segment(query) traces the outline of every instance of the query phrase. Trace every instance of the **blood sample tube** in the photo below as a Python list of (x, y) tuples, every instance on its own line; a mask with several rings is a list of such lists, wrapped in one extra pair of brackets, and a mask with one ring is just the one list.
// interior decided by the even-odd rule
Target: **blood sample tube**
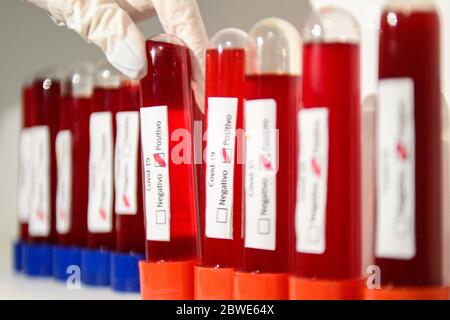
[(30, 151), (32, 150), (32, 132), (31, 128), (33, 121), (33, 112), (35, 108), (33, 104), (35, 100), (33, 88), (33, 79), (31, 78), (25, 81), (22, 88), (22, 128), (20, 132), (19, 141), (18, 189), (17, 205), (18, 209), (17, 216), (19, 224), (19, 239), (14, 244), (14, 268), (17, 272), (22, 270), (22, 252), (23, 244), (28, 240), (28, 224), (30, 205), (29, 201), (31, 184), (31, 172), (29, 164), (32, 159), (32, 155)]
[(439, 15), (431, 0), (400, 1), (389, 1), (382, 13), (379, 54), (379, 100), (377, 112), (377, 148), (376, 152), (377, 174), (377, 186), (375, 248), (376, 261), (381, 273), (381, 290), (368, 290), (368, 299), (448, 299), (448, 289), (444, 285), (443, 275), (442, 232), (441, 226), (443, 221), (441, 180), (442, 176), (441, 116), (440, 76), (440, 28)]
[(116, 246), (114, 208), (114, 189), (113, 180), (115, 123), (114, 118), (119, 106), (119, 89), (121, 81), (121, 74), (107, 62), (100, 62), (94, 72), (94, 87), (89, 124), (89, 187), (87, 221), (87, 249), (82, 251), (82, 259), (81, 278), (83, 283), (90, 285), (110, 285), (110, 266), (111, 252)]
[(301, 39), (295, 27), (283, 20), (276, 18), (270, 18), (258, 22), (250, 31), (247, 45), (246, 82), (246, 99), (244, 111), (244, 124), (246, 136), (245, 151), (245, 233), (242, 268), (235, 275), (235, 299), (288, 299), (288, 287), (287, 274), (290, 268), (289, 263), (290, 245), (293, 229), (291, 221), (295, 211), (296, 131), (296, 116), (299, 105), (301, 73)]
[(193, 269), (196, 258), (196, 216), (198, 211), (196, 181), (196, 171), (193, 158), (193, 143), (192, 139), (193, 119), (193, 111), (189, 72), (190, 63), (188, 50), (180, 40), (169, 35), (157, 35), (146, 42), (146, 49), (148, 64), (148, 75), (141, 80), (142, 99), (141, 118), (141, 132), (145, 218), (146, 226), (146, 261), (140, 261), (141, 293), (144, 299), (190, 299), (194, 298)]
[(202, 208), (200, 217), (202, 250), (202, 264), (195, 267), (195, 298), (199, 300), (209, 299), (220, 300), (233, 298), (233, 281), (234, 268), (241, 266), (243, 241), (242, 236), (242, 218), (243, 140), (243, 104), (245, 92), (245, 43), (248, 36), (243, 30), (228, 28), (217, 33), (211, 40), (209, 48), (206, 53), (206, 141), (207, 145), (205, 159), (203, 166), (203, 186)]
[(66, 272), (70, 266), (81, 266), (81, 248), (86, 246), (87, 234), (88, 173), (89, 153), (89, 119), (93, 89), (93, 67), (90, 63), (82, 62), (71, 66), (66, 70), (62, 86), (62, 102), (60, 110), (60, 126), (55, 145), (56, 151), (58, 177), (57, 181), (56, 214), (57, 246), (54, 247), (53, 258), (53, 273), (55, 278), (59, 280), (66, 280), (71, 273)]
[(115, 199), (116, 243), (116, 252), (112, 253), (111, 266), (111, 285), (114, 290), (123, 291), (139, 292), (139, 278), (138, 261), (144, 258), (145, 248), (145, 234), (143, 210), (141, 165), (139, 134), (139, 110), (141, 106), (141, 94), (139, 81), (123, 80), (120, 89), (118, 111), (116, 117), (116, 126), (117, 130), (115, 152)]
[(56, 196), (56, 166), (55, 141), (59, 125), (59, 114), (61, 97), (60, 70), (52, 67), (43, 69), (37, 73), (33, 84), (36, 112), (32, 126), (32, 160), (30, 164), (32, 172), (32, 184), (30, 194), (30, 212), (28, 228), (29, 240), (28, 244), (24, 250), (24, 269), (26, 274), (33, 276), (52, 276), (52, 245), (56, 240), (55, 200)]
[(309, 17), (304, 28), (302, 100), (302, 109), (298, 112), (299, 141), (297, 195), (295, 221), (296, 233), (293, 260), (293, 275), (290, 279), (290, 299), (329, 299), (333, 300), (348, 299), (361, 299), (363, 295), (364, 281), (362, 273), (361, 218), (361, 134), (360, 65), (359, 27), (355, 19), (344, 10), (334, 7), (325, 7)]

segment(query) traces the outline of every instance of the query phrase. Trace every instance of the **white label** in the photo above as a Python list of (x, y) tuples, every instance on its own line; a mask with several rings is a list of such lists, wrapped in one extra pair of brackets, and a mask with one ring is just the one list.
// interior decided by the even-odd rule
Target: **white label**
[(410, 78), (383, 80), (379, 82), (379, 103), (377, 117), (377, 140), (378, 144), (377, 151), (377, 211), (376, 256), (382, 258), (387, 258), (407, 260), (411, 259), (416, 255), (415, 232), (415, 135), (414, 112), (414, 83)]
[(111, 112), (97, 112), (90, 115), (90, 145), (89, 168), (89, 192), (88, 215), (88, 230), (92, 233), (107, 233), (112, 231), (113, 207), (113, 129), (112, 122), (113, 120)]
[(278, 157), (277, 153), (278, 137), (276, 127), (276, 102), (270, 98), (266, 100), (251, 100), (245, 102), (246, 157), (245, 170), (245, 247), (250, 248), (268, 250), (276, 250), (276, 180)]
[(170, 158), (169, 149), (168, 121), (167, 106), (157, 106), (151, 107), (141, 108), (141, 134), (143, 159), (145, 178), (144, 176), (145, 196), (146, 232), (147, 240), (160, 241), (170, 241), (170, 196), (169, 173), (169, 162)]
[(57, 184), (56, 207), (56, 226), (58, 234), (65, 234), (69, 232), (71, 226), (72, 212), (72, 136), (70, 130), (65, 130), (58, 133), (55, 144), (57, 164)]
[(327, 108), (311, 108), (300, 111), (298, 115), (300, 150), (298, 160), (297, 200), (295, 225), (296, 227), (296, 248), (298, 252), (314, 254), (321, 254), (325, 253), (326, 241), (325, 229), (326, 223), (326, 208), (327, 192), (328, 170), (328, 150), (329, 130), (328, 117), (329, 113)]
[(32, 134), (33, 130), (29, 128), (23, 128), (20, 134), (19, 141), (19, 160), (18, 183), (18, 218), (20, 222), (25, 223), (28, 221), (30, 212), (31, 182), (32, 182), (32, 166), (33, 156), (32, 152), (33, 144), (33, 140)]
[(31, 236), (40, 237), (47, 237), (50, 233), (51, 206), (50, 203), (51, 200), (50, 195), (50, 129), (46, 126), (37, 126), (32, 129), (32, 152), (33, 156), (32, 167), (32, 176), (31, 205), (29, 225), (29, 232)]
[(117, 123), (117, 133), (115, 155), (115, 208), (116, 214), (132, 215), (137, 213), (137, 176), (138, 172), (137, 163), (138, 150), (139, 132), (139, 112), (119, 112), (116, 117)]
[(206, 236), (210, 238), (225, 239), (233, 239), (233, 194), (235, 147), (236, 122), (238, 98), (208, 98), (208, 120), (207, 143), (206, 160), (207, 158), (206, 181), (206, 222)]

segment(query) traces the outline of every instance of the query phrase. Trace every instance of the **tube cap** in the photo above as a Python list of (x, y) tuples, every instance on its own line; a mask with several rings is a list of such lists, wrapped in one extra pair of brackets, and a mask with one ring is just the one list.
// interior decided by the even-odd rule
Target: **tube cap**
[(264, 273), (257, 273), (235, 272), (234, 293), (234, 298), (237, 300), (288, 300), (288, 285), (287, 274), (281, 273), (274, 274)]
[(156, 262), (140, 261), (139, 264), (140, 275), (141, 295), (144, 300), (192, 300), (194, 297), (193, 271), (194, 261), (168, 262)]
[(23, 243), (22, 241), (18, 241), (13, 244), (13, 265), (14, 271), (19, 272), (23, 271), (22, 270), (22, 259)]
[(356, 279), (340, 281), (329, 281), (325, 280), (309, 279), (291, 276), (289, 279), (289, 298), (292, 300), (362, 300), (364, 296), (365, 279)]
[(74, 247), (55, 246), (53, 249), (53, 275), (55, 279), (62, 281), (66, 281), (71, 274), (71, 268), (76, 267), (80, 268), (81, 262), (81, 249)]
[(110, 286), (110, 266), (111, 254), (109, 251), (93, 250), (85, 249), (81, 251), (81, 280), (83, 284), (94, 286)]
[(32, 244), (28, 243), (23, 245), (23, 268), (26, 275), (39, 277), (44, 276), (52, 276), (52, 246), (48, 244)]
[(195, 300), (229, 300), (233, 299), (233, 285), (234, 281), (233, 277), (234, 273), (234, 268), (228, 268), (208, 267), (194, 266), (195, 293)]
[(365, 289), (365, 299), (368, 300), (448, 300), (450, 297), (450, 291), (448, 287), (399, 287), (387, 286), (380, 289)]
[(144, 255), (135, 254), (127, 253), (111, 253), (111, 285), (112, 289), (116, 291), (127, 292), (140, 292), (139, 271), (139, 260), (144, 259)]

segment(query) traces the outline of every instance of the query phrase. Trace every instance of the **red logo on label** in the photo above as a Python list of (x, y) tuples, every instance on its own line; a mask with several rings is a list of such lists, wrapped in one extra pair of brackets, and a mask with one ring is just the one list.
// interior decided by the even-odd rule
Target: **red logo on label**
[(270, 161), (266, 156), (262, 155), (261, 154), (260, 158), (264, 168), (267, 170), (272, 170), (272, 166)]
[(103, 208), (101, 208), (100, 211), (100, 216), (102, 220), (106, 220), (106, 210)]
[(41, 210), (39, 210), (36, 215), (37, 215), (38, 220), (43, 221), (44, 221), (45, 217), (45, 213)]
[(123, 202), (126, 207), (129, 208), (130, 208), (130, 203), (128, 197), (124, 194), (122, 197)]
[(226, 163), (231, 163), (231, 156), (227, 153), (227, 149), (225, 148), (222, 149), (222, 153), (223, 161)]
[(311, 160), (311, 164), (312, 170), (316, 176), (320, 177), (321, 175), (321, 166), (319, 162), (316, 158), (314, 158)]
[(166, 167), (166, 164), (164, 160), (161, 155), (162, 154), (156, 153), (154, 155), (154, 159), (160, 168), (161, 167)]
[(65, 212), (62, 210), (60, 212), (60, 216), (61, 220), (65, 220), (66, 218)]
[(396, 148), (397, 154), (400, 159), (404, 161), (408, 160), (408, 156), (409, 157), (407, 148), (401, 143), (398, 143)]

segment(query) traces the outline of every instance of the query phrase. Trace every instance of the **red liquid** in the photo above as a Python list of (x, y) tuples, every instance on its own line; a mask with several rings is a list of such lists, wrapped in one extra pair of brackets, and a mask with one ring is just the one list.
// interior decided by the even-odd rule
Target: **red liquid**
[(442, 258), (441, 225), (442, 221), (441, 194), (441, 124), (440, 81), (440, 30), (438, 13), (431, 11), (426, 12), (397, 13), (397, 26), (390, 26), (388, 22), (388, 12), (383, 13), (381, 22), (380, 57), (379, 75), (380, 79), (408, 77), (413, 79), (415, 90), (415, 170), (415, 212), (416, 256), (410, 260), (376, 259), (376, 264), (382, 268), (382, 283), (400, 285), (439, 285), (443, 283), (442, 266)]
[(50, 133), (50, 188), (50, 232), (48, 236), (44, 237), (29, 236), (30, 242), (55, 242), (57, 237), (56, 228), (56, 194), (57, 172), (56, 163), (55, 142), (57, 133), (59, 130), (59, 115), (61, 100), (60, 96), (61, 90), (60, 82), (55, 80), (51, 80), (51, 84), (48, 80), (42, 79), (36, 79), (34, 83), (34, 92), (36, 104), (36, 121), (32, 124), (40, 126), (48, 126)]
[[(145, 249), (145, 235), (143, 207), (142, 176), (139, 171), (142, 166), (140, 154), (141, 154), (139, 143), (138, 151), (137, 164), (136, 169), (138, 170), (137, 179), (137, 211), (135, 215), (121, 215), (116, 213), (116, 231), (117, 251), (122, 252), (144, 253)], [(120, 103), (118, 111), (135, 111), (139, 112), (141, 106), (140, 85), (124, 84), (120, 90)]]
[(296, 121), (301, 81), (301, 76), (279, 75), (252, 75), (246, 77), (246, 99), (274, 99), (277, 104), (277, 124), (279, 144), (278, 149), (278, 156), (279, 166), (276, 183), (277, 187), (276, 212), (276, 251), (244, 248), (243, 271), (252, 272), (257, 271), (267, 273), (279, 273), (289, 271), (290, 242), (294, 228), (292, 219), (295, 211), (296, 179)]
[[(185, 129), (192, 133), (193, 125), (193, 112), (189, 73), (189, 53), (185, 47), (164, 42), (146, 41), (146, 47), (148, 66), (148, 74), (141, 81), (143, 107), (167, 105), (168, 113), (169, 139), (175, 129)], [(196, 169), (193, 163), (193, 143), (191, 143), (190, 155), (192, 160), (190, 164), (175, 164), (171, 157), (169, 165), (170, 203), (171, 214), (170, 227), (170, 242), (146, 240), (146, 255), (148, 261), (160, 261), (193, 260), (196, 256), (196, 216), (197, 212)], [(169, 155), (173, 149), (180, 141), (169, 141)]]
[(361, 278), (362, 261), (361, 230), (361, 157), (360, 126), (361, 118), (360, 95), (360, 49), (358, 44), (330, 43), (326, 44), (306, 44), (303, 49), (303, 66), (302, 107), (306, 109), (316, 107), (326, 107), (329, 111), (329, 134), (328, 179), (327, 186), (325, 234), (325, 252), (321, 254), (296, 253), (294, 259), (294, 272), (301, 277), (334, 280), (357, 279)]
[[(236, 138), (233, 190), (233, 240), (208, 238), (205, 233), (205, 217), (206, 197), (204, 192), (201, 193), (202, 197), (201, 221), (202, 247), (202, 262), (204, 266), (236, 267), (241, 266), (243, 241), (242, 234), (242, 225), (243, 199), (242, 195), (243, 173), (243, 152), (242, 148), (243, 138)], [(220, 52), (216, 49), (208, 49), (206, 55), (206, 115), (208, 112), (208, 97), (229, 97), (238, 98), (236, 130), (243, 129), (243, 101), (245, 93), (245, 78), (244, 74), (245, 56), (245, 51), (242, 49), (226, 49)], [(203, 172), (202, 183), (204, 186), (207, 166), (203, 161)], [(208, 130), (208, 125), (206, 122), (206, 130)]]
[(67, 96), (63, 98), (64, 103), (60, 117), (61, 121), (61, 130), (71, 130), (72, 136), (72, 213), (69, 233), (58, 235), (58, 243), (61, 245), (72, 245), (82, 247), (86, 245), (87, 237), (87, 221), (89, 178), (89, 122), (91, 103), (91, 98), (82, 98)]
[[(112, 118), (115, 119), (115, 114), (119, 107), (119, 88), (95, 88), (91, 108), (91, 114), (95, 112), (112, 112)], [(112, 228), (111, 232), (105, 233), (91, 233), (88, 229), (87, 240), (87, 246), (92, 249), (114, 250), (116, 247), (116, 243), (115, 220), (113, 215), (112, 220)], [(112, 124), (113, 132), (113, 139), (114, 139), (116, 130), (115, 129), (115, 120)], [(114, 206), (114, 194), (111, 199)]]
[[(36, 106), (34, 104), (35, 99), (34, 94), (33, 85), (27, 85), (23, 87), (22, 94), (22, 128), (26, 129), (31, 127), (34, 125), (35, 119), (34, 119), (36, 114), (35, 111)], [(20, 239), (24, 241), (28, 240), (28, 222), (21, 222), (19, 226), (19, 231)]]

